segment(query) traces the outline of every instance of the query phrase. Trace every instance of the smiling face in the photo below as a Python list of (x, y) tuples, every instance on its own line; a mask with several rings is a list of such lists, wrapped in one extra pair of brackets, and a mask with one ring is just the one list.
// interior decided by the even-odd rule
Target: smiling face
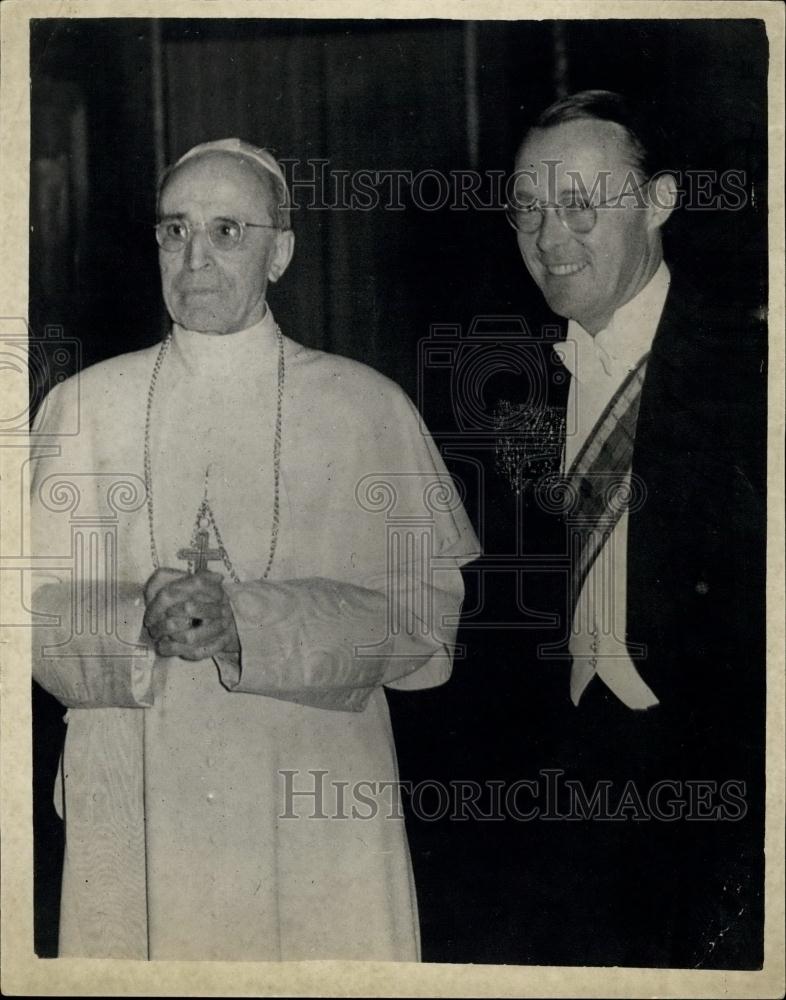
[(167, 178), (159, 199), (159, 218), (181, 220), (191, 227), (190, 238), (181, 249), (173, 251), (159, 249), (159, 259), (164, 299), (171, 318), (186, 329), (208, 333), (228, 334), (248, 328), (263, 318), (268, 280), (276, 281), (284, 272), (292, 255), (293, 233), (265, 228), (247, 228), (242, 243), (233, 249), (221, 250), (212, 246), (203, 225), (218, 217), (273, 226), (273, 193), (248, 159), (224, 153), (209, 153), (186, 161)]
[(569, 204), (576, 198), (579, 176), (585, 193), (596, 190), (591, 202), (612, 201), (623, 192), (621, 203), (597, 209), (596, 225), (587, 233), (572, 232), (551, 209), (544, 211), (539, 229), (532, 233), (517, 232), (518, 247), (529, 271), (554, 313), (576, 320), (593, 335), (605, 327), (617, 309), (632, 298), (647, 284), (662, 259), (660, 227), (668, 214), (649, 204), (642, 208), (646, 195), (646, 186), (637, 194), (635, 184), (645, 181), (636, 165), (625, 130), (616, 123), (583, 118), (531, 131), (524, 141), (516, 160), (516, 201), (522, 203), (530, 202)]

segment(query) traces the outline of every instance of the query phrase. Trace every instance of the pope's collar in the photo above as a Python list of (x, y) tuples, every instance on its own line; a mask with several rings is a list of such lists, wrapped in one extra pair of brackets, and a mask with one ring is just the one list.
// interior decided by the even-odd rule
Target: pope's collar
[(230, 373), (240, 374), (248, 364), (254, 366), (277, 363), (276, 334), (278, 327), (271, 309), (266, 305), (265, 313), (258, 322), (242, 330), (225, 334), (213, 334), (189, 330), (176, 323), (172, 324), (172, 337), (174, 352), (188, 368), (200, 369), (207, 365), (214, 372), (220, 367), (226, 365)]
[(255, 336), (268, 333), (274, 335), (276, 328), (276, 323), (269, 305), (265, 302), (265, 310), (261, 319), (254, 324), (241, 330), (225, 334), (190, 330), (173, 321), (172, 327), (173, 335), (181, 337), (202, 338), (207, 342), (218, 343), (228, 343), (235, 338), (244, 339), (251, 339)]

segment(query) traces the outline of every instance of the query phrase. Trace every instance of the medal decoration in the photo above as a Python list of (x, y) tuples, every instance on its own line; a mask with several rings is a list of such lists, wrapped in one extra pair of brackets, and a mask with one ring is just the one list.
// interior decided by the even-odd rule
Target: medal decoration
[(565, 434), (565, 412), (557, 407), (526, 404), (514, 404), (504, 399), (499, 402), (494, 414), (494, 422), (497, 433), (495, 452), (496, 468), (499, 475), (507, 481), (515, 494), (519, 495), (534, 483), (545, 476), (561, 473)]

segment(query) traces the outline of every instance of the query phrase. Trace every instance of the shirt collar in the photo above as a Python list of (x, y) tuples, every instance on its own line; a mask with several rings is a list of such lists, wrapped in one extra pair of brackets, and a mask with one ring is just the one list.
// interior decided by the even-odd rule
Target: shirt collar
[(664, 306), (670, 283), (670, 272), (664, 260), (649, 282), (637, 295), (618, 309), (607, 326), (593, 337), (575, 320), (569, 320), (566, 340), (559, 353), (563, 362), (573, 376), (584, 382), (599, 368), (608, 375), (620, 370), (631, 371), (650, 350)]

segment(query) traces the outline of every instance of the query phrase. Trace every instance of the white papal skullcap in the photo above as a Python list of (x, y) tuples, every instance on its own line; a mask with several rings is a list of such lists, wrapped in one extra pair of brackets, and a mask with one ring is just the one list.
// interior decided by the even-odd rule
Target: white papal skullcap
[(251, 160), (274, 178), (274, 190), (281, 203), (277, 206), (281, 221), (285, 228), (290, 228), (290, 196), (285, 177), (278, 162), (267, 149), (257, 147), (238, 138), (228, 138), (201, 143), (191, 148), (171, 166), (170, 173), (185, 162), (197, 156), (213, 152), (235, 154)]

